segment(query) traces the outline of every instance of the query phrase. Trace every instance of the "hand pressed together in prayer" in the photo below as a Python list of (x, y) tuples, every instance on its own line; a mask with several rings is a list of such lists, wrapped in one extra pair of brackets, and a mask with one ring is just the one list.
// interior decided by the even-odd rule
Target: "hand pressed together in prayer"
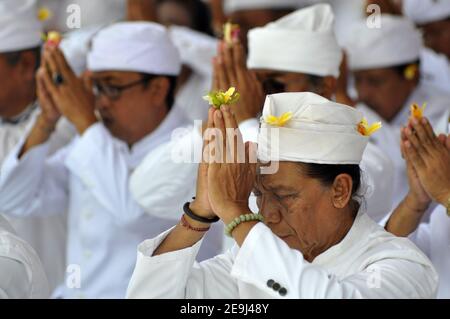
[(235, 117), (232, 113), (229, 106), (222, 106), (220, 110), (210, 108), (208, 116), (208, 125), (205, 134), (203, 152), (204, 161), (200, 164), (197, 185), (197, 193), (195, 201), (191, 204), (191, 208), (198, 214), (202, 214), (206, 217), (218, 216), (226, 223), (231, 222), (234, 218), (247, 213), (251, 213), (248, 206), (248, 200), (256, 178), (256, 163), (249, 161), (257, 157), (250, 153), (255, 150), (249, 142), (244, 145)]
[(231, 44), (227, 44), (224, 40), (219, 43), (218, 56), (214, 59), (213, 64), (214, 73), (213, 74), (213, 90), (226, 90), (230, 87), (235, 87), (241, 94), (240, 100), (231, 107), (238, 124), (248, 119), (255, 118), (260, 113), (264, 100), (264, 94), (262, 85), (258, 80), (255, 73), (247, 69), (246, 64), (246, 59), (244, 49), (239, 40), (235, 39)]
[(414, 119), (409, 122), (408, 127), (402, 129), (402, 140), (401, 147), (408, 166), (408, 173), (411, 191), (416, 195), (422, 205), (425, 204), (432, 199), (437, 202), (443, 205), (447, 205), (450, 195), (450, 138), (444, 135), (436, 136), (429, 122), (426, 118), (419, 119)]
[[(82, 134), (88, 128), (97, 121), (94, 111), (94, 96), (85, 86), (83, 80), (77, 77), (68, 64), (63, 54), (59, 48), (50, 46), (45, 46), (41, 67), (38, 72), (38, 80), (39, 96), (43, 111), (50, 123), (57, 120), (57, 114), (64, 116), (73, 123), (79, 133)], [(59, 84), (55, 83), (54, 76), (60, 75), (62, 82)]]

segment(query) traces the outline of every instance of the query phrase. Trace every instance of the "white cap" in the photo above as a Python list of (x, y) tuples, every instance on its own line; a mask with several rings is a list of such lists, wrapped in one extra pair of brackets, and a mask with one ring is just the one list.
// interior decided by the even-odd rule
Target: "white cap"
[(40, 46), (41, 42), (42, 25), (38, 18), (38, 12), (36, 2), (35, 0), (0, 0), (0, 52), (8, 52), (24, 50), (34, 48)]
[(423, 44), (421, 33), (409, 19), (403, 17), (390, 15), (381, 15), (381, 28), (371, 28), (364, 22), (360, 22), (352, 28), (352, 33), (348, 38), (345, 45), (348, 54), (349, 66), (351, 70), (361, 70), (392, 67), (409, 63), (420, 59), (420, 54)]
[[(285, 93), (270, 95), (266, 97), (258, 140), (258, 158), (263, 161), (285, 161), (324, 164), (359, 164), (369, 138), (359, 133), (358, 128), (363, 118), (363, 114), (351, 107), (333, 102), (313, 93)], [(267, 123), (266, 119), (271, 115), (279, 117), (288, 112), (292, 112), (292, 118), (282, 128)]]
[(305, 6), (313, 4), (318, 2), (318, 0), (224, 0), (224, 11), (227, 15), (237, 11), (246, 10), (271, 9), (296, 9)]
[(92, 48), (88, 55), (88, 69), (95, 72), (106, 71), (125, 71), (140, 72), (159, 75), (178, 75), (181, 68), (181, 63), (179, 54), (176, 48), (171, 41), (165, 27), (156, 23), (148, 22), (124, 22), (114, 24), (100, 31), (92, 40)]
[(403, 14), (414, 21), (416, 24), (420, 25), (438, 21), (443, 20), (450, 18), (450, 0), (403, 0)]
[(334, 32), (334, 15), (331, 6), (327, 4), (320, 4), (298, 10), (264, 27), (251, 29), (248, 35), (249, 43), (249, 55), (247, 64), (250, 69), (267, 69), (281, 71), (302, 73), (320, 76), (331, 76), (338, 77), (340, 64), (342, 60), (342, 51), (337, 42)]

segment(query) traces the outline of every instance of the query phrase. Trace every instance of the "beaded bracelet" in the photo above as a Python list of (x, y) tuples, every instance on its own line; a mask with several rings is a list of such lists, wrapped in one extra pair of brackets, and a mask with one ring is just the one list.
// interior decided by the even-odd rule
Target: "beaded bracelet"
[(207, 232), (210, 228), (211, 227), (202, 228), (198, 228), (191, 226), (187, 220), (186, 219), (184, 215), (182, 215), (180, 222), (181, 225), (186, 228), (192, 231), (199, 232)]
[(242, 223), (246, 222), (255, 221), (263, 221), (263, 216), (259, 214), (245, 214), (238, 217), (237, 217), (230, 223), (225, 227), (225, 233), (228, 237), (232, 237), (232, 233), (235, 228)]

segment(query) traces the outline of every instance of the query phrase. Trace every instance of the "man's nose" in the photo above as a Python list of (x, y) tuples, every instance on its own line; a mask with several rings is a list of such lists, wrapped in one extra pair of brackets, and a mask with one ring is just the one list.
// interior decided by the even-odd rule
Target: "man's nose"
[(268, 225), (271, 224), (278, 224), (281, 220), (281, 214), (278, 205), (275, 204), (273, 200), (268, 197), (270, 196), (262, 195), (261, 201), (260, 204), (260, 213), (263, 215), (265, 223)]

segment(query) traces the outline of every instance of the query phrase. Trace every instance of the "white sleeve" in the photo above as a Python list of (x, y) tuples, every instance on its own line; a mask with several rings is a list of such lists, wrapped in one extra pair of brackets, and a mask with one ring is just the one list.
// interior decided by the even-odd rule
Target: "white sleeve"
[(232, 264), (231, 252), (221, 255), (198, 264), (195, 260), (202, 242), (201, 240), (191, 247), (176, 251), (156, 256), (152, 256), (156, 249), (171, 231), (170, 230), (153, 239), (148, 240), (139, 245), (136, 265), (130, 282), (128, 287), (127, 298), (147, 299), (162, 298), (180, 299), (187, 298), (238, 298), (237, 284), (230, 275), (230, 271)]
[(114, 142), (113, 138), (101, 123), (96, 123), (89, 128), (84, 133), (77, 141), (74, 146), (68, 154), (65, 163), (70, 172), (81, 180), (85, 187), (95, 196), (98, 201), (112, 216), (120, 224), (126, 224), (134, 221), (143, 215), (144, 211), (132, 197), (129, 188), (130, 171), (125, 156), (118, 148)]
[(21, 217), (32, 215), (44, 215), (59, 214), (65, 211), (67, 206), (68, 192), (68, 173), (63, 163), (67, 148), (63, 148), (50, 158), (47, 158), (49, 150), (49, 143), (45, 143), (31, 148), (19, 161), (19, 154), (24, 144), (23, 140), (12, 151), (5, 160), (1, 168), (0, 175), (0, 209), (2, 212), (12, 216)]
[(4, 257), (0, 257), (0, 299), (27, 299), (31, 297), (31, 284), (27, 272), (26, 268), (23, 264), (16, 260), (10, 258)]
[[(419, 264), (400, 259), (387, 259), (374, 262), (364, 269), (357, 273), (344, 279), (339, 279), (320, 266), (307, 262), (299, 251), (289, 248), (286, 243), (277, 237), (264, 224), (260, 223), (252, 228), (240, 249), (237, 256), (231, 273), (234, 278), (252, 285), (277, 298), (308, 299), (321, 299), (328, 298), (335, 299), (368, 298), (433, 298), (436, 286), (435, 278), (430, 278), (426, 268)], [(266, 285), (269, 279), (274, 280), (287, 290), (287, 294), (283, 297)], [(380, 274), (376, 287), (370, 285), (375, 271)]]
[(430, 240), (431, 242), (431, 227), (429, 223), (421, 223), (414, 233), (412, 233), (408, 238), (415, 244), (429, 257), (430, 257), (431, 249)]

